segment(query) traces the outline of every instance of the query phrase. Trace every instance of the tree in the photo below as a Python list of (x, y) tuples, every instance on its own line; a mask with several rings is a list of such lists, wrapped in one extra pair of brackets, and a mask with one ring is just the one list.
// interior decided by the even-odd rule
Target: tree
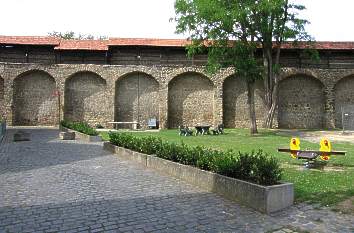
[(256, 61), (255, 53), (257, 46), (255, 39), (255, 29), (251, 23), (252, 9), (251, 7), (253, 0), (235, 0), (231, 1), (209, 0), (176, 0), (175, 5), (176, 16), (175, 20), (177, 23), (177, 33), (189, 33), (192, 44), (187, 48), (189, 56), (208, 50), (208, 58), (207, 69), (212, 72), (224, 67), (234, 67), (236, 75), (240, 76), (246, 80), (249, 112), (251, 124), (250, 130), (251, 134), (257, 133), (257, 128), (254, 101), (254, 88), (255, 82), (261, 75), (260, 64)]
[[(264, 70), (265, 101), (267, 110), (267, 114), (264, 126), (267, 128), (272, 128), (274, 116), (278, 101), (278, 90), (280, 66), (280, 55), (282, 44), (290, 39), (295, 42), (300, 40), (305, 41), (311, 41), (311, 38), (305, 30), (305, 25), (309, 23), (308, 21), (298, 17), (298, 12), (305, 9), (304, 5), (299, 5), (291, 3), (287, 0), (259, 0), (254, 2), (252, 23), (254, 24), (257, 40), (262, 46)], [(316, 56), (316, 53), (312, 53)]]
[[(277, 104), (278, 92), (278, 77), (280, 70), (280, 53), (283, 42), (287, 40), (309, 40), (310, 38), (304, 28), (308, 21), (298, 18), (298, 12), (306, 8), (301, 5), (292, 4), (287, 0), (176, 0), (175, 6), (177, 27), (177, 33), (188, 33), (193, 43), (188, 48), (189, 55), (200, 52), (203, 45), (207, 44), (208, 48), (208, 63), (207, 67), (218, 68), (225, 66), (233, 66), (237, 74), (246, 78), (248, 87), (248, 99), (251, 123), (252, 127), (251, 132), (256, 132), (253, 95), (254, 82), (259, 76), (259, 67), (263, 68), (263, 74), (265, 90), (265, 99), (267, 110), (267, 115), (265, 123), (265, 127), (271, 128)], [(262, 46), (263, 65), (258, 63), (254, 55), (257, 46), (256, 42)], [(241, 51), (247, 51), (247, 54), (240, 54), (240, 45), (242, 47)], [(254, 64), (252, 66), (248, 66), (242, 63)]]
[(85, 40), (92, 40), (96, 39), (100, 40), (104, 40), (108, 38), (107, 36), (101, 36), (95, 37), (94, 35), (88, 34), (76, 34), (76, 33), (72, 31), (62, 32), (52, 31), (54, 32), (49, 32), (48, 35), (54, 37), (60, 38), (66, 40), (72, 39)]

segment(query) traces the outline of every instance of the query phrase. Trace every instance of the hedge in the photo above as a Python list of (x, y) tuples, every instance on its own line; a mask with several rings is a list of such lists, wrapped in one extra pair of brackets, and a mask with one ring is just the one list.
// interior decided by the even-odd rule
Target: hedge
[(260, 150), (256, 152), (254, 151), (247, 153), (236, 152), (232, 150), (222, 151), (214, 150), (200, 146), (191, 147), (183, 143), (180, 144), (163, 141), (160, 138), (151, 136), (143, 137), (137, 137), (127, 133), (122, 133), (110, 132), (109, 135), (111, 143), (117, 146), (126, 148), (135, 151), (151, 155), (153, 154), (160, 158), (169, 160), (183, 164), (197, 167), (201, 169), (209, 171), (230, 177), (239, 179), (263, 185), (271, 185), (278, 184), (282, 175), (282, 170), (279, 163), (275, 158), (264, 153)]
[(61, 121), (61, 125), (64, 127), (75, 130), (76, 131), (92, 136), (97, 136), (98, 134), (98, 132), (86, 123), (84, 122), (72, 122), (64, 120), (65, 121)]

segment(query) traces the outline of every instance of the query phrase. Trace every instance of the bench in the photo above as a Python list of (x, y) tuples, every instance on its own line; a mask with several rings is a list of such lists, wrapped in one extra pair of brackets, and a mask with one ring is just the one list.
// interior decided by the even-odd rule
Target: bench
[(193, 131), (188, 128), (189, 127), (179, 126), (179, 135), (182, 136), (191, 136), (193, 135)]
[(213, 135), (225, 134), (224, 133), (224, 125), (223, 124), (219, 124), (218, 126), (213, 129), (212, 128)]
[(211, 126), (209, 125), (197, 125), (195, 126), (196, 132), (196, 136), (200, 134), (201, 135), (205, 135), (210, 133), (209, 130)]
[(113, 122), (108, 122), (109, 124), (113, 124), (113, 128), (118, 129), (118, 125), (121, 124), (125, 124), (132, 125), (132, 129), (137, 129), (138, 127), (138, 122), (135, 121), (131, 122), (119, 122), (111, 121)]

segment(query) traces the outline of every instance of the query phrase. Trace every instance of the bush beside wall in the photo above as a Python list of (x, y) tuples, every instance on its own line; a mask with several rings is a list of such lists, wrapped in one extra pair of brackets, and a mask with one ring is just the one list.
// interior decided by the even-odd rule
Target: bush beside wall
[(64, 127), (75, 130), (76, 131), (92, 136), (97, 136), (98, 134), (98, 132), (93, 128), (86, 123), (84, 122), (73, 122), (67, 121), (63, 120), (65, 121), (61, 121), (61, 125)]
[(246, 153), (237, 152), (230, 150), (225, 152), (223, 151), (214, 150), (199, 146), (194, 147), (183, 144), (172, 143), (163, 141), (160, 138), (151, 136), (145, 137), (136, 137), (128, 133), (116, 133), (110, 132), (109, 134), (111, 143), (117, 146), (126, 148), (135, 151), (151, 155), (153, 154), (160, 158), (169, 160), (183, 164), (194, 166), (207, 171), (211, 171), (226, 176), (251, 182), (262, 185), (271, 185), (278, 184), (281, 178), (282, 170), (277, 160), (273, 157), (263, 153), (262, 151)]

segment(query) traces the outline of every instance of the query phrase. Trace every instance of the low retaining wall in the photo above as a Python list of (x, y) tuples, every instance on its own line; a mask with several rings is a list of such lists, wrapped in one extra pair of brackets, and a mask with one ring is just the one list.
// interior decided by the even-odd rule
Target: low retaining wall
[(294, 188), (292, 183), (283, 183), (278, 185), (264, 186), (224, 176), (189, 166), (162, 159), (152, 155), (148, 155), (133, 151), (120, 147), (115, 146), (108, 142), (104, 142), (104, 149), (116, 154), (124, 159), (133, 160), (149, 168), (152, 168), (158, 171), (175, 177), (197, 186), (205, 190), (216, 193), (226, 198), (240, 203), (267, 214), (278, 211), (293, 205), (294, 199)]
[(59, 128), (61, 131), (68, 132), (75, 132), (75, 139), (87, 142), (98, 142), (102, 141), (101, 137), (99, 136), (92, 136), (76, 131), (72, 129), (70, 129), (60, 125)]
[(0, 143), (5, 135), (6, 131), (6, 121), (2, 121), (1, 123), (0, 121)]

